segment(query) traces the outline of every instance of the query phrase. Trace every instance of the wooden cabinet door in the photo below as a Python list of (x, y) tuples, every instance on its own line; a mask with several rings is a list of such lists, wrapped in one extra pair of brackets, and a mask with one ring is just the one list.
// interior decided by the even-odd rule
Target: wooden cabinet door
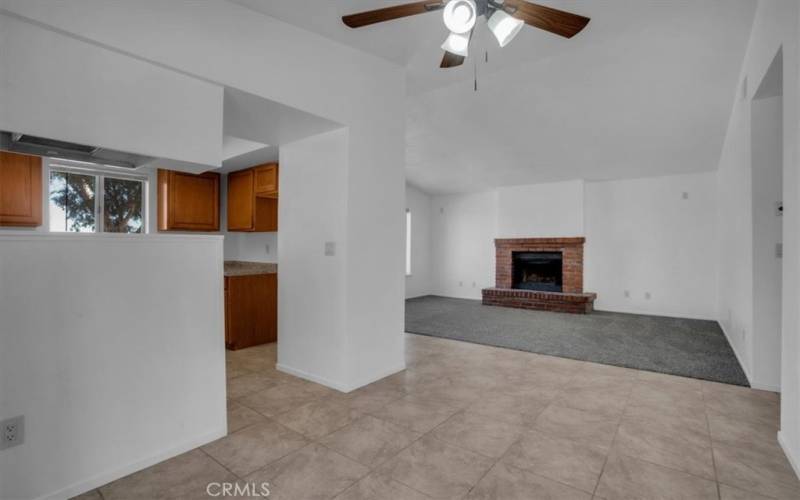
[(0, 151), (0, 226), (26, 226), (33, 227), (42, 225), (42, 206), (44, 202), (42, 195), (42, 166), (40, 157), (32, 156)]
[(254, 178), (254, 171), (251, 169), (228, 173), (227, 204), (227, 229), (231, 231), (254, 231), (256, 210), (255, 205)]
[(278, 197), (278, 181), (279, 177), (277, 164), (268, 164), (254, 168), (255, 174), (255, 191), (257, 196), (272, 197)]
[(182, 172), (163, 170), (159, 170), (158, 174), (159, 188), (159, 230), (210, 231), (219, 231), (219, 188), (220, 174), (209, 172), (201, 174), (193, 174)]
[(228, 285), (226, 305), (227, 328), (226, 337), (226, 347), (233, 350), (277, 341), (277, 274), (267, 274), (267, 275), (233, 276), (228, 278)]

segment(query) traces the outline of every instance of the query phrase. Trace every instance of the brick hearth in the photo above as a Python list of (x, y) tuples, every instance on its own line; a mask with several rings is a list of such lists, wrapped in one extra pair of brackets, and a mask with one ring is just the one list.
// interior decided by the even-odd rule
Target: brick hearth
[[(583, 293), (583, 246), (586, 238), (579, 237), (575, 238), (529, 238), (495, 239), (496, 255), (496, 287), (482, 290), (483, 303), (489, 305), (575, 313), (587, 313), (592, 311), (596, 293)], [(560, 252), (562, 256), (562, 292), (552, 292), (516, 289), (512, 288), (512, 265), (514, 252)]]

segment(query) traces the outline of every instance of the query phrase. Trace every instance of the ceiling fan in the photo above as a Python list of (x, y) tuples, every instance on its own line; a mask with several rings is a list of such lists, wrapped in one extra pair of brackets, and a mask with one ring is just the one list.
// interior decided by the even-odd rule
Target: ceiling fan
[(446, 51), (439, 67), (447, 68), (461, 65), (467, 56), (470, 40), (478, 17), (485, 15), (489, 29), (503, 48), (517, 35), (524, 23), (567, 38), (572, 37), (581, 31), (589, 22), (590, 18), (521, 0), (423, 0), (349, 15), (341, 17), (344, 24), (351, 28), (356, 28), (396, 19), (439, 10), (443, 10), (444, 25), (451, 31), (441, 48)]

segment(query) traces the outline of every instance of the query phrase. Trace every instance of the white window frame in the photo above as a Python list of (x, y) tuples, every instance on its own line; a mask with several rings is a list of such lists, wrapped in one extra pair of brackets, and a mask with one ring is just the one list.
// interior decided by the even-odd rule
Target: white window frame
[(49, 233), (59, 233), (63, 231), (51, 231), (49, 211), (50, 205), (50, 178), (52, 172), (58, 172), (89, 175), (95, 176), (97, 180), (95, 188), (95, 232), (75, 232), (74, 234), (90, 235), (111, 234), (104, 231), (104, 197), (105, 177), (117, 179), (142, 181), (142, 225), (143, 229), (141, 233), (113, 233), (122, 234), (133, 237), (144, 235), (149, 232), (149, 187), (150, 177), (146, 174), (123, 171), (116, 167), (56, 158), (46, 158), (46, 164), (44, 180), (44, 226)]
[(406, 209), (406, 242), (405, 249), (406, 253), (405, 264), (405, 276), (412, 276), (412, 266), (411, 268), (412, 260), (411, 250), (412, 220), (412, 215), (410, 209)]

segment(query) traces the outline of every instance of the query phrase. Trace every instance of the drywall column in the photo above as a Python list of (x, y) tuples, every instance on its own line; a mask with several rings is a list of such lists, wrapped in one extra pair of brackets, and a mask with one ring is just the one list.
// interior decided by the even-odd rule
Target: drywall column
[[(347, 339), (345, 311), (346, 297), (346, 256), (348, 132), (342, 129), (292, 143), (280, 149), (281, 171), (279, 213), (280, 237), (278, 241), (279, 269), (278, 292), (279, 313), (278, 318), (278, 369), (342, 390), (349, 390), (346, 379), (345, 362)], [(325, 253), (328, 242), (334, 245), (333, 251)]]
[(782, 198), (782, 98), (778, 96), (753, 100), (751, 104), (752, 204), (753, 242), (753, 381), (761, 387), (780, 390), (780, 351), (782, 267), (782, 246), (782, 227), (783, 217), (777, 213), (777, 205)]

